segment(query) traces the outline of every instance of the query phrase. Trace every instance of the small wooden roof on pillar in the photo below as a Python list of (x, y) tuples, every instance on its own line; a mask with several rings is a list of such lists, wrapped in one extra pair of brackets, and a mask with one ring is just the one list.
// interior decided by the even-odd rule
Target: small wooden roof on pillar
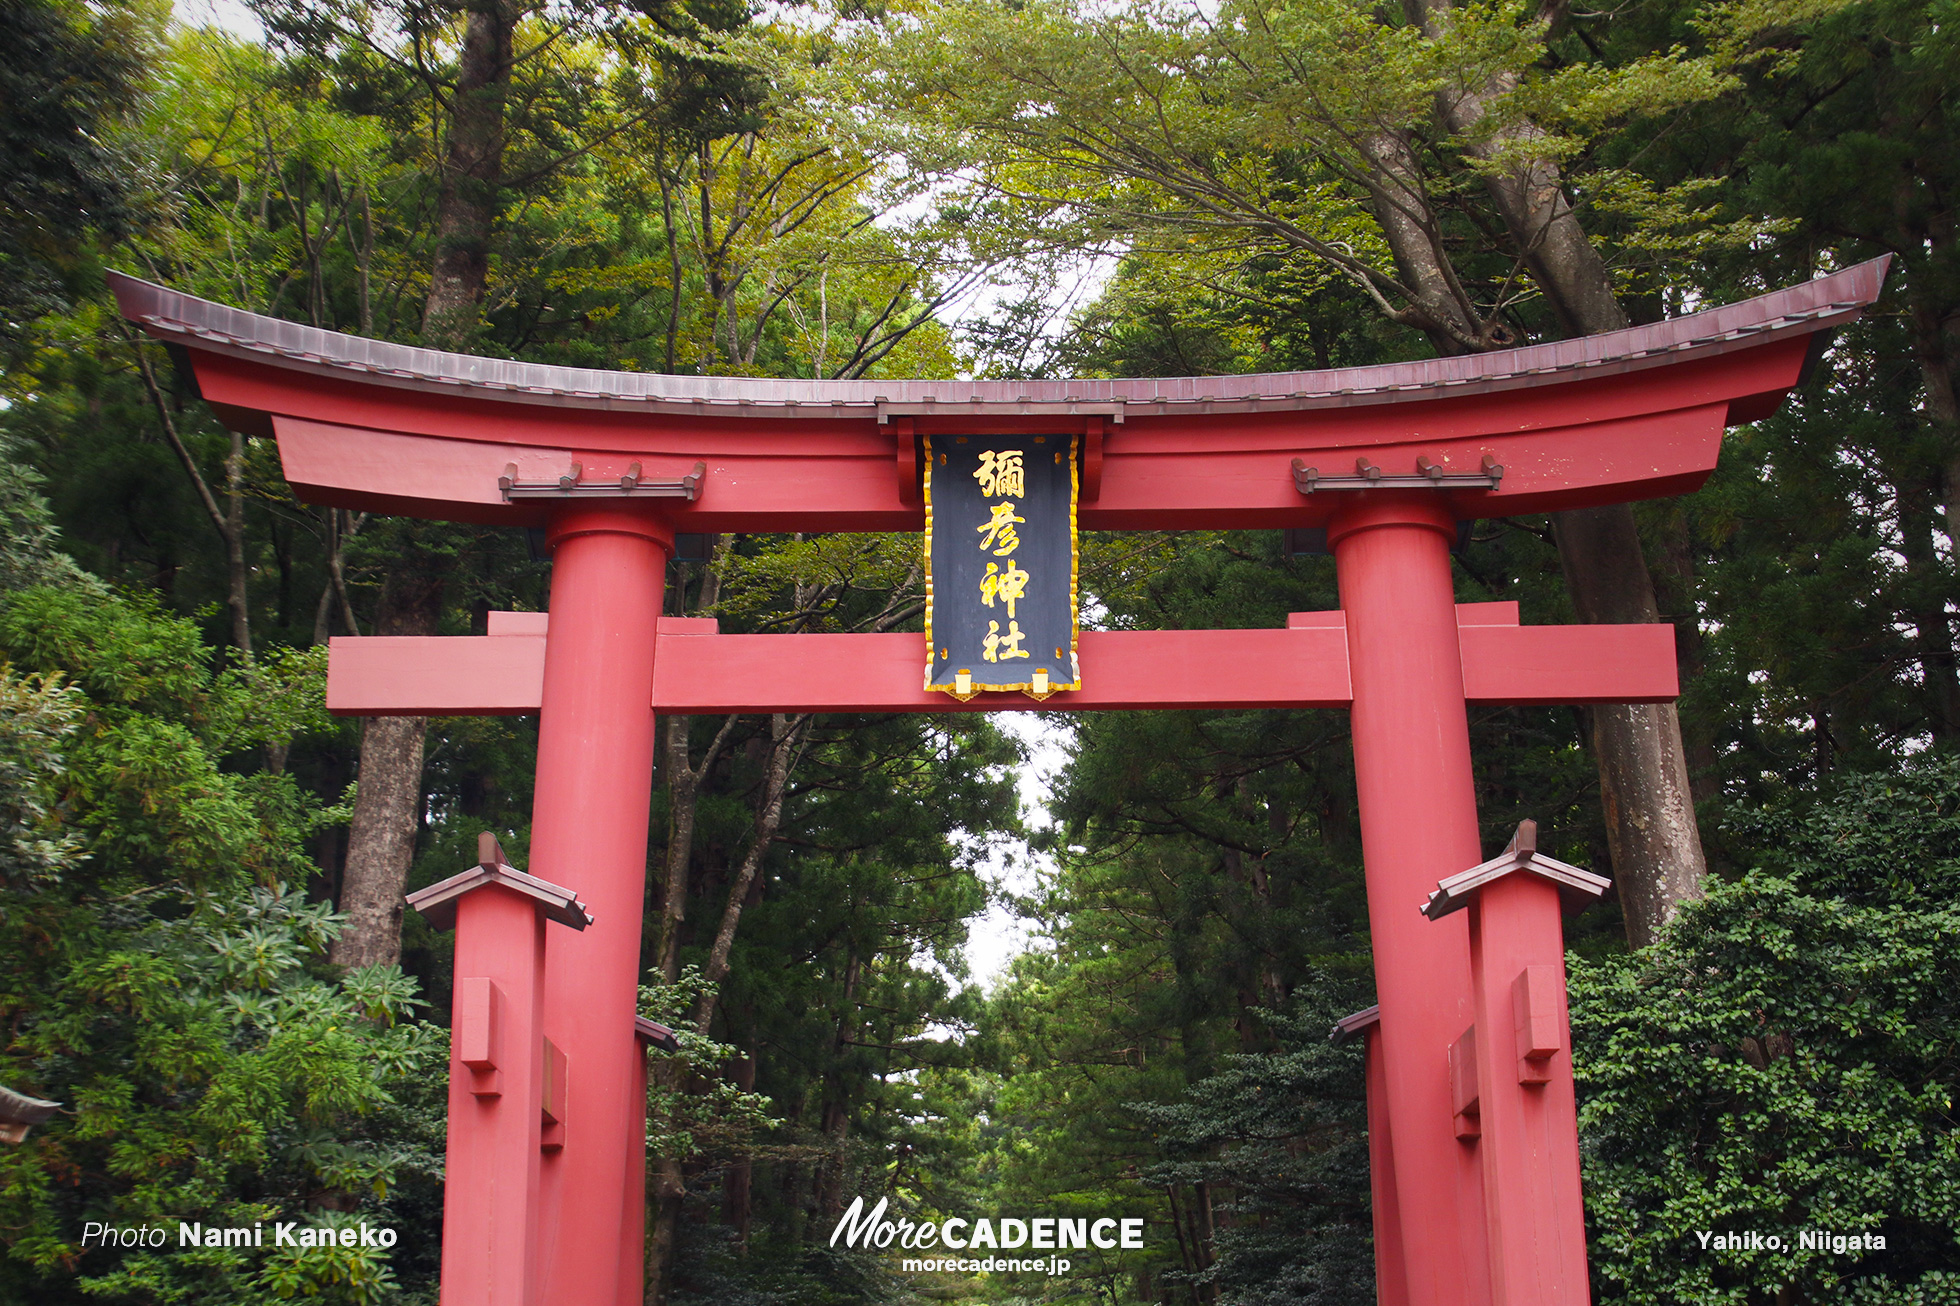
[(500, 885), (535, 901), (546, 918), (582, 932), (595, 921), (575, 891), (535, 877), (512, 866), (494, 835), (486, 831), (479, 836), (479, 863), (455, 875), (405, 896), (405, 904), (416, 909), (436, 930), (455, 929), (459, 899), (487, 885)]
[(1539, 852), (1536, 847), (1537, 825), (1534, 819), (1521, 821), (1511, 842), (1499, 856), (1443, 880), (1419, 908), (1426, 917), (1435, 921), (1466, 907), (1483, 887), (1513, 874), (1532, 873), (1551, 883), (1559, 892), (1566, 911), (1576, 912), (1611, 888), (1612, 881)]
[(1090, 530), (1321, 527), (1334, 507), (1326, 478), (1378, 471), (1390, 477), (1437, 477), (1460, 519), (1537, 512), (1688, 492), (1714, 469), (1723, 428), (1770, 413), (1830, 338), (1878, 296), (1884, 259), (1746, 301), (1622, 332), (1496, 352), (1374, 367), (1222, 377), (1056, 381), (774, 380), (592, 371), (452, 354), (354, 337), (248, 313), (114, 273), (110, 279), (123, 315), (178, 351), (202, 395), (234, 429), (276, 437), (287, 477), (304, 499), (351, 508), (484, 524), (538, 525), (573, 494), (663, 495), (677, 531), (921, 530), (917, 436), (986, 432), (1084, 436), (1081, 526)]

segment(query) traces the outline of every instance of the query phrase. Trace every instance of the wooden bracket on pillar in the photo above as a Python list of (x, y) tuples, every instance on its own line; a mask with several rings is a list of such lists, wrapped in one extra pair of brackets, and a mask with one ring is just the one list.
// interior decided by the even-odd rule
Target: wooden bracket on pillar
[(499, 490), (505, 502), (530, 499), (604, 498), (679, 498), (691, 502), (698, 498), (701, 484), (706, 474), (705, 461), (699, 461), (686, 473), (677, 477), (651, 478), (644, 475), (640, 461), (631, 462), (624, 473), (613, 479), (586, 480), (584, 463), (572, 461), (567, 471), (550, 480), (527, 482), (518, 480), (518, 466), (514, 463), (508, 464), (498, 479)]
[(1425, 456), (1418, 456), (1412, 474), (1390, 474), (1364, 456), (1356, 457), (1354, 473), (1327, 475), (1298, 456), (1292, 460), (1291, 467), (1296, 488), (1303, 495), (1338, 490), (1403, 489), (1481, 489), (1494, 491), (1500, 488), (1505, 469), (1492, 456), (1485, 454), (1478, 472), (1453, 472)]
[(1525, 966), (1513, 980), (1512, 991), (1519, 1083), (1548, 1083), (1551, 1078), (1551, 1058), (1563, 1048), (1562, 1019), (1563, 976), (1558, 967), (1545, 964)]
[(543, 1092), (541, 1100), (541, 1123), (540, 1150), (549, 1152), (561, 1150), (565, 1144), (568, 1092), (569, 1058), (546, 1036), (542, 1041), (543, 1067)]
[(35, 1098), (0, 1086), (0, 1142), (18, 1144), (24, 1142), (33, 1126), (41, 1124), (53, 1116), (62, 1105), (58, 1102)]
[(641, 1042), (665, 1052), (678, 1051), (679, 1047), (677, 1037), (671, 1028), (644, 1017), (635, 1017), (635, 1035)]
[(546, 960), (550, 920), (582, 931), (593, 921), (573, 892), (514, 869), (494, 834), (485, 831), (478, 841), (478, 865), (407, 897), (437, 929), (455, 929), (455, 976), (451, 1014), (442, 1285), (444, 1301), (484, 1306), (531, 1306), (541, 1299), (536, 1292), (543, 1136), (549, 1123), (553, 1146), (562, 1147), (564, 1105), (564, 1061), (544, 1039)]
[(457, 1058), (471, 1073), (470, 1093), (480, 1098), (502, 1096), (503, 1088), (500, 1062), (504, 1033), (504, 995), (494, 981), (484, 976), (459, 977), (455, 987), (452, 1012), (452, 1036), (455, 1041)]
[(1477, 1030), (1472, 1025), (1452, 1044), (1449, 1055), (1449, 1065), (1452, 1107), (1456, 1137), (1460, 1139), (1478, 1138), (1481, 1133), (1481, 1109), (1476, 1050)]
[(1352, 1014), (1334, 1023), (1329, 1032), (1330, 1043), (1340, 1046), (1363, 1034), (1380, 1023), (1380, 1006), (1378, 1004)]
[(1599, 895), (1609, 881), (1543, 855), (1536, 849), (1536, 823), (1525, 820), (1501, 856), (1442, 881), (1423, 910), (1433, 920), (1467, 907), (1474, 1025), (1453, 1044), (1448, 1062), (1456, 1137), (1475, 1139), (1473, 1159), (1483, 1197), (1482, 1234), (1491, 1287), (1488, 1300), (1507, 1306), (1565, 1306), (1588, 1301), (1578, 1133), (1564, 974), (1562, 909)]

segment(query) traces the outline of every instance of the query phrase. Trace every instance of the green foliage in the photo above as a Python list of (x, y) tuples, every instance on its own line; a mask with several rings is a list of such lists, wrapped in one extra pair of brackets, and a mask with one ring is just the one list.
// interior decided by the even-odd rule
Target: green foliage
[[(70, 761), (61, 794), (17, 804), (25, 824), (65, 794), (88, 829), (89, 864), (173, 919), (249, 882), (305, 886), (310, 901), (331, 900), (355, 735), (320, 718), (318, 646), (330, 632), (374, 630), (405, 579), (437, 577), (441, 632), (479, 631), (485, 609), (543, 607), (546, 568), (525, 558), (522, 536), (316, 512), (291, 498), (270, 442), (246, 440), (238, 482), (225, 484), (232, 440), (151, 344), (128, 340), (100, 298), (43, 324), (37, 353), (8, 375), (0, 421), (49, 479), (68, 546), (88, 568), (139, 593), (142, 621), (95, 629), (65, 600), (30, 596), (3, 636), (22, 668), (61, 670), (111, 731)], [(569, 365), (782, 375), (953, 375), (961, 365), (931, 307), (973, 280), (949, 256), (962, 234), (933, 220), (877, 219), (913, 191), (863, 147), (854, 119), (805, 94), (801, 74), (828, 57), (828, 42), (709, 0), (666, 6), (505, 7), (519, 18), (486, 298), (470, 350)], [(878, 1169), (899, 1093), (880, 1078), (962, 1056), (934, 1023), (971, 1024), (974, 1002), (957, 977), (965, 922), (986, 901), (975, 848), (959, 831), (1014, 831), (1009, 743), (979, 719), (941, 730), (915, 719), (813, 723), (778, 841), (767, 850), (722, 987), (715, 1048), (685, 1076), (709, 1115), (691, 1125), (677, 1098), (663, 1143), (688, 1151), (695, 1214), (732, 1166), (781, 1167), (754, 1185), (765, 1219), (795, 1224), (823, 1186)], [(265, 47), (216, 31), (168, 30), (146, 99), (116, 138), (143, 166), (127, 179), (145, 220), (116, 251), (118, 264), (200, 294), (312, 325), (404, 341), (420, 337), (462, 26), (441, 6), (265, 4), (274, 39)], [(724, 620), (752, 627), (916, 625), (916, 591), (903, 538), (740, 542), (731, 552)], [(439, 721), (430, 729), (414, 883), (452, 873), (486, 825), (523, 859), (535, 741), (533, 722)], [(266, 1183), (317, 1205), (348, 1204), (368, 1163), (410, 1177), (424, 1245), (436, 1241), (420, 1160), (442, 1111), (384, 1071), (377, 1080), (395, 1100), (332, 1097), (337, 1122)], [(692, 883), (686, 958), (704, 953), (754, 822), (758, 732), (745, 720), (703, 791)], [(248, 931), (223, 935), (240, 977), (284, 976), (237, 999), (274, 1020), (274, 994), (320, 969), (309, 945)], [(208, 648), (231, 580), (245, 590), (257, 655), (251, 666), (213, 675)], [(244, 526), (243, 574), (234, 576), (167, 433), (221, 501), (233, 491)], [(448, 983), (447, 942), (411, 919), (404, 958), (441, 1006)], [(726, 1063), (740, 1053), (784, 1126), (755, 1138), (760, 1097), (732, 1084)], [(860, 1268), (830, 1266), (839, 1293), (868, 1291)], [(338, 989), (363, 1013), (373, 1006), (352, 975)], [(244, 1292), (244, 1268), (212, 1277)], [(277, 1291), (310, 1291), (288, 1274)]]
[(64, 767), (60, 750), (66, 737), (72, 734), (83, 708), (78, 694), (61, 683), (59, 677), (21, 677), (0, 666), (0, 824), (6, 842), (0, 845), (0, 879), (10, 889), (30, 889), (53, 882), (83, 854), (80, 834), (62, 827), (58, 810), (59, 798), (55, 778)]
[(67, 303), (72, 280), (93, 271), (84, 258), (95, 236), (120, 234), (130, 217), (126, 201), (135, 168), (113, 143), (120, 120), (135, 108), (145, 76), (152, 15), (128, 0), (85, 4), (70, 0), (7, 0), (0, 13), (8, 39), (0, 49), (0, 105), (6, 109), (0, 130), (0, 344), (12, 353), (31, 319)]
[(0, 434), (0, 594), (41, 585), (84, 585), (82, 572), (58, 548), (51, 514), (41, 491), (42, 477), (21, 459), (23, 451), (17, 442)]
[[(1946, 1301), (1959, 1292), (1960, 1142), (1952, 1105), (1960, 1084), (1960, 912), (1951, 905), (1960, 876), (1954, 829), (1960, 802), (1960, 764), (1943, 757), (1893, 776), (1855, 776), (1819, 800), (1793, 800), (1742, 819), (1741, 837), (1764, 848), (1761, 867), (1686, 907), (1661, 942), (1635, 955), (1572, 968), (1574, 1047), (1582, 1095), (1581, 1126), (1596, 1273), (1615, 1299), (1635, 1303), (1749, 1303), (1776, 1297), (1854, 1303)], [(1779, 1234), (1782, 1250), (1704, 1250), (1699, 1233)], [(1884, 1251), (1800, 1247), (1801, 1232), (1884, 1236)]]
[[(1445, 350), (1492, 348), (1525, 332), (1554, 330), (1481, 194), (1486, 180), (1549, 164), (1565, 170), (1574, 201), (1615, 233), (1623, 286), (1643, 283), (1630, 271), (1682, 253), (1744, 249), (1789, 221), (1721, 211), (1706, 177), (1659, 177), (1631, 151), (1611, 155), (1609, 147), (1739, 89), (1738, 67), (1783, 13), (1707, 16), (1731, 41), (1710, 46), (1673, 31), (1643, 31), (1640, 45), (1604, 51), (1590, 29), (1612, 26), (1620, 11), (1580, 16), (1514, 0), (1390, 9), (1346, 0), (1228, 3), (1204, 10), (1152, 0), (1106, 5), (1051, 1), (918, 5), (859, 32), (860, 52), (835, 75), (885, 112), (891, 148), (933, 173), (968, 213), (987, 213), (1038, 262), (1059, 246), (1126, 257), (1203, 314), (1234, 303), (1246, 318), (1294, 316), (1294, 303), (1331, 284), (1367, 292), (1367, 316), (1421, 328)], [(1444, 328), (1424, 306), (1412, 267), (1397, 263), (1383, 225), (1404, 205), (1449, 266), (1477, 328)], [(1477, 105), (1474, 124), (1456, 132), (1438, 121), (1437, 104), (1467, 94)], [(1382, 146), (1396, 137), (1415, 143), (1415, 153), (1391, 166)]]
[(1173, 1103), (1134, 1103), (1133, 1109), (1161, 1130), (1164, 1159), (1144, 1173), (1147, 1183), (1188, 1186), (1205, 1201), (1217, 1201), (1216, 1261), (1201, 1273), (1176, 1277), (1212, 1288), (1221, 1306), (1332, 1305), (1366, 1299), (1374, 1285), (1361, 1043), (1335, 1048), (1327, 1038), (1331, 1023), (1367, 1005), (1371, 990), (1365, 957), (1339, 958), (1294, 990), (1287, 1011), (1261, 1013), (1278, 1046), (1276, 1051), (1232, 1055), (1222, 1069), (1195, 1084)]
[(733, 1156), (756, 1154), (755, 1137), (779, 1123), (771, 1114), (769, 1098), (741, 1090), (717, 1072), (740, 1051), (694, 1030), (691, 1017), (707, 987), (697, 967), (689, 965), (674, 984), (641, 985), (638, 1014), (673, 1028), (679, 1048), (674, 1053), (654, 1053), (668, 1073), (649, 1076), (647, 1147), (652, 1155), (674, 1155), (690, 1161), (705, 1154), (723, 1162)]
[[(177, 1221), (229, 1226), (360, 1218), (389, 1225), (398, 1184), (427, 1181), (439, 1169), (429, 1120), (411, 1119), (447, 1056), (442, 1032), (408, 1018), (419, 1002), (398, 971), (368, 970), (336, 979), (322, 964), (338, 918), (288, 885), (307, 870), (301, 842), (323, 823), (345, 818), (302, 793), (288, 776), (234, 771), (226, 757), (320, 724), (318, 664), (298, 658), (215, 675), (193, 624), (161, 613), (153, 600), (81, 589), (30, 589), (0, 601), (0, 697), (10, 706), (0, 744), (0, 805), (11, 821), (0, 935), (0, 1013), (10, 1033), (0, 1056), (0, 1081), (64, 1103), (64, 1112), (0, 1158), (0, 1219), (9, 1229), (0, 1289), (43, 1300), (242, 1302), (303, 1296), (352, 1303), (378, 1302), (393, 1291), (390, 1269), (376, 1249), (177, 1248)], [(87, 1222), (164, 1227), (165, 1248), (107, 1249), (80, 1241)]]

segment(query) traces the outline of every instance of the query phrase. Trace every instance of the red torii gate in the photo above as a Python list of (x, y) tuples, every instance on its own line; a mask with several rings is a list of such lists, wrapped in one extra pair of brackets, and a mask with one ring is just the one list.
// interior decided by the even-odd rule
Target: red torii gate
[[(484, 885), (528, 957), (513, 1000), (470, 986), (471, 1021), (509, 1019), (526, 1041), (494, 1102), (495, 1043), (458, 1035), (445, 1218), (444, 1302), (632, 1306), (640, 1300), (644, 1078), (635, 1014), (656, 712), (965, 711), (1038, 706), (1008, 694), (961, 702), (922, 688), (919, 635), (719, 635), (713, 621), (661, 617), (665, 570), (676, 532), (921, 531), (918, 436), (1035, 433), (1081, 436), (1082, 529), (1302, 528), (1324, 530), (1337, 567), (1342, 609), (1293, 615), (1285, 630), (1083, 632), (1083, 687), (1039, 704), (1047, 709), (1349, 707), (1380, 1012), (1369, 1034), (1378, 1204), (1378, 1283), (1393, 1306), (1565, 1306), (1587, 1300), (1576, 1182), (1561, 970), (1528, 963), (1557, 914), (1523, 868), (1570, 890), (1580, 874), (1522, 848), (1482, 862), (1467, 733), (1468, 704), (1666, 701), (1678, 693), (1669, 626), (1520, 627), (1515, 604), (1455, 604), (1449, 553), (1461, 521), (1673, 495), (1696, 488), (1714, 468), (1724, 427), (1768, 416), (1829, 337), (1876, 298), (1885, 266), (1876, 261), (1746, 302), (1608, 335), (1474, 356), (1336, 371), (1205, 378), (1033, 382), (760, 380), (599, 372), (455, 355), (350, 337), (243, 312), (123, 276), (111, 278), (123, 315), (178, 351), (201, 394), (232, 428), (277, 439), (287, 479), (308, 501), (386, 513), (544, 529), (554, 562), (550, 614), (493, 614), (487, 637), (335, 639), (328, 706), (353, 715), (541, 713), (531, 878), (491, 855), (445, 890), (441, 905)], [(1475, 1144), (1465, 1087), (1502, 1078), (1553, 1090), (1485, 1115)], [(1516, 996), (1518, 1052), (1460, 1035)]]

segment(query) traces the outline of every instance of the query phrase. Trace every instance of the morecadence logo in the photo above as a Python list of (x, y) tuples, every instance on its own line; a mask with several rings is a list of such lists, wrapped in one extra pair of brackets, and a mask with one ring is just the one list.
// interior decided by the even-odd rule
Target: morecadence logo
[[(1143, 1218), (990, 1217), (951, 1217), (940, 1221), (888, 1220), (889, 1199), (883, 1198), (867, 1210), (864, 1197), (857, 1196), (834, 1228), (829, 1244), (869, 1250), (896, 1247), (910, 1251), (944, 1250), (969, 1254), (960, 1257), (906, 1258), (901, 1265), (902, 1270), (983, 1272), (1006, 1271), (1038, 1271), (1053, 1275), (1068, 1272), (1069, 1261), (1057, 1257), (1015, 1258), (998, 1256), (999, 1251), (1041, 1251), (1137, 1249), (1143, 1247)], [(989, 1253), (983, 1257), (972, 1255), (979, 1250)]]

